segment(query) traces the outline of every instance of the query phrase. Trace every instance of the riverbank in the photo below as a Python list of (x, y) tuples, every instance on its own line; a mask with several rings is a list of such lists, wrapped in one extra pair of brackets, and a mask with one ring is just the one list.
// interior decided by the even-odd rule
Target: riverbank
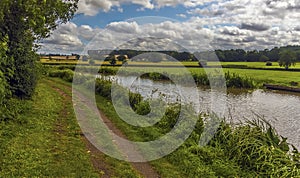
[[(197, 176), (208, 177), (249, 177), (272, 176), (277, 177), (294, 176), (296, 177), (300, 175), (299, 169), (297, 166), (299, 161), (298, 158), (289, 154), (286, 140), (282, 140), (281, 138), (270, 125), (262, 120), (251, 121), (246, 125), (232, 127), (232, 126), (223, 122), (220, 126), (219, 130), (213, 139), (206, 147), (199, 147), (199, 139), (203, 129), (203, 120), (206, 116), (202, 116), (198, 123), (193, 133), (185, 143), (173, 153), (161, 159), (151, 162), (151, 163), (158, 171), (162, 177), (193, 177)], [(135, 127), (126, 123), (120, 119), (118, 115), (115, 111), (113, 105), (109, 99), (110, 95), (110, 84), (104, 81), (99, 80), (96, 84), (96, 97), (98, 106), (129, 139), (139, 141), (147, 141), (152, 140), (169, 131), (176, 120), (177, 111), (176, 106), (171, 107), (166, 116), (158, 123), (151, 127), (143, 128)], [(137, 102), (134, 106), (136, 112), (142, 112), (137, 108), (148, 108), (146, 102)], [(140, 101), (138, 100), (129, 100), (132, 101)], [(83, 82), (83, 86), (87, 86)], [(278, 158), (275, 160), (271, 158)]]

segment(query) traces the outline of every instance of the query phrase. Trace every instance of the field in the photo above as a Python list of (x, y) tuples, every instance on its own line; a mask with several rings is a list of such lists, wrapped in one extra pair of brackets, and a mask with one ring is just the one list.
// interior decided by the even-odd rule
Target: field
[[(270, 70), (248, 69), (244, 69), (228, 68), (224, 68), (220, 71), (223, 71), (224, 73), (228, 72), (232, 74), (236, 74), (240, 76), (249, 78), (260, 85), (257, 87), (262, 87), (263, 83), (277, 84), (289, 86), (291, 85), (291, 82), (298, 82), (298, 86), (300, 86), (300, 72), (293, 71), (279, 70)], [(144, 73), (155, 72), (166, 73), (181, 76), (184, 72), (179, 68), (172, 68), (154, 67), (156, 68), (148, 67), (141, 68), (133, 67), (127, 67), (122, 69), (126, 71), (126, 72), (131, 73)], [(199, 68), (186, 68), (193, 74), (197, 74), (199, 75), (212, 72), (216, 69), (213, 68), (205, 68), (207, 69)], [(107, 68), (116, 72), (120, 69), (117, 67), (104, 67), (104, 69)]]
[[(268, 69), (277, 68), (283, 68), (279, 66), (278, 62), (272, 62), (272, 66), (266, 66), (266, 63), (264, 62), (221, 62), (221, 65), (227, 67), (225, 66), (231, 67), (229, 66), (234, 66), (234, 65), (238, 67), (239, 66), (246, 66), (252, 68), (270, 68)], [(300, 69), (300, 64), (299, 62), (294, 66), (289, 67), (292, 69)], [(217, 63), (213, 62), (208, 62), (208, 66), (213, 66)]]
[[(279, 66), (278, 62), (272, 62), (272, 66), (266, 66), (266, 62), (207, 62), (207, 67), (217, 66), (221, 65), (227, 68), (246, 68), (244, 67), (253, 68), (261, 68), (272, 69), (279, 68), (283, 69), (283, 68)], [(58, 64), (56, 65), (65, 64), (74, 64), (72, 65), (78, 64), (82, 64), (89, 65), (89, 62), (80, 60), (79, 61), (73, 60), (51, 60), (43, 58), (42, 57), (41, 62), (44, 64)], [(149, 65), (166, 66), (179, 66), (182, 65), (178, 62), (168, 62), (166, 61), (154, 63), (150, 62), (144, 62), (128, 61), (128, 65), (138, 66), (140, 65), (145, 66)], [(189, 62), (185, 61), (180, 63), (185, 66), (190, 67), (197, 67), (199, 66), (198, 62), (193, 61)], [(95, 60), (94, 60), (96, 65), (109, 65), (111, 64), (107, 61), (103, 62)], [(300, 69), (300, 62), (299, 62), (294, 66), (289, 67), (292, 69)], [(118, 61), (117, 61), (116, 65), (122, 65), (122, 62)]]

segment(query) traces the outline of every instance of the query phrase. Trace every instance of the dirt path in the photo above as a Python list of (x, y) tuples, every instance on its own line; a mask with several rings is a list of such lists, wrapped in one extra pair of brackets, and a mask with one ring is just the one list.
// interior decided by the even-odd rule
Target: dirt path
[[(105, 164), (104, 155), (104, 153), (103, 153), (96, 148), (83, 134), (81, 134), (84, 142), (91, 155), (91, 160), (95, 169), (105, 174), (101, 177), (110, 177), (112, 174)], [(143, 177), (152, 178), (156, 178), (160, 177), (159, 175), (148, 162), (137, 163), (131, 162), (130, 163), (135, 170)], [(99, 112), (103, 121), (110, 130), (117, 135), (126, 139), (126, 137), (121, 130), (116, 127), (112, 122), (104, 113), (99, 110)], [(64, 100), (64, 102), (72, 101), (72, 96), (59, 88), (55, 86), (55, 82), (50, 80), (48, 80), (50, 86), (62, 96)], [(127, 154), (126, 151), (129, 147), (130, 149), (135, 151), (134, 152), (135, 155), (141, 156), (142, 155), (138, 153), (137, 149), (135, 149), (133, 145), (116, 145), (122, 153)], [(77, 92), (76, 95), (80, 97), (79, 99), (83, 102), (88, 105), (90, 105), (90, 101), (83, 95)], [(72, 91), (72, 88), (66, 85), (64, 85), (64, 87), (71, 91)]]

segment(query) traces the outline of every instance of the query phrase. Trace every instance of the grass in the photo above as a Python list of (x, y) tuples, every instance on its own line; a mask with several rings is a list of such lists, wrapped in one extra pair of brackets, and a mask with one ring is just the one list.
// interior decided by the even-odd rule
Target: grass
[[(298, 87), (300, 87), (300, 72), (288, 71), (265, 70), (247, 69), (222, 68), (224, 69), (219, 70), (224, 72), (224, 74), (228, 72), (231, 74), (235, 74), (240, 76), (243, 77), (249, 78), (259, 85), (257, 86), (261, 88), (263, 83), (277, 84), (289, 86), (291, 82), (296, 82), (298, 83)], [(182, 70), (177, 68), (165, 68), (161, 67), (153, 68), (142, 68), (129, 67), (121, 69), (123, 70), (127, 73), (137, 74), (138, 73), (153, 73), (151, 72), (166, 73), (172, 75), (178, 75), (178, 76), (186, 74), (187, 73)], [(199, 75), (212, 72), (216, 69), (210, 68), (205, 69), (201, 68), (187, 68), (188, 71), (192, 74)], [(117, 72), (120, 68), (116, 67), (102, 67), (110, 70), (108, 71), (113, 71), (113, 74)]]
[[(134, 178), (135, 177), (139, 177), (138, 173), (135, 171), (129, 163), (125, 161), (121, 161), (105, 155), (104, 154), (100, 155), (101, 159), (102, 159), (106, 166), (105, 167), (108, 171), (111, 174), (108, 176), (113, 177), (130, 177)], [(69, 82), (69, 80), (57, 78), (50, 78), (51, 81), (55, 82), (57, 86), (64, 87), (65, 87), (65, 91), (70, 93), (71, 91), (72, 83)], [(77, 122), (75, 119), (76, 124), (77, 126)], [(73, 106), (71, 109), (73, 110)]]
[(1, 122), (1, 157), (0, 161), (1, 165), (0, 173), (0, 177), (35, 177), (46, 176), (63, 177), (67, 176), (78, 177), (84, 176), (97, 177), (98, 173), (94, 169), (90, 161), (89, 155), (80, 137), (79, 128), (72, 115), (72, 109), (69, 105), (65, 111), (67, 115), (62, 115), (63, 103), (61, 96), (51, 88), (44, 82), (39, 83), (32, 101), (22, 101), (22, 105), (28, 105), (30, 109), (23, 113), (18, 120), (22, 121), (22, 123), (11, 121)]
[[(265, 83), (277, 84), (289, 86), (292, 81), (297, 82), (298, 82), (298, 87), (300, 87), (300, 72), (286, 71), (265, 70), (245, 69), (224, 68), (222, 69), (224, 73), (228, 72), (232, 74), (236, 74), (241, 76), (250, 78), (259, 84), (261, 88), (264, 82)], [(164, 68), (160, 67), (156, 68), (144, 68), (142, 69), (132, 68), (129, 67), (124, 70), (131, 72), (135, 71), (136, 72), (145, 72), (143, 73), (152, 72), (156, 72), (172, 74), (178, 75), (182, 75), (184, 72), (179, 69), (175, 68)], [(212, 68), (202, 69), (204, 68), (186, 68), (193, 74), (204, 74), (205, 72), (209, 73), (215, 70)], [(113, 69), (118, 71), (118, 68)]]
[[(285, 69), (282, 67), (280, 67), (278, 62), (272, 62), (272, 66), (266, 66), (266, 62), (221, 62), (221, 65), (225, 66), (234, 65), (241, 66), (245, 66), (253, 68), (280, 68)], [(289, 67), (292, 69), (300, 69), (300, 62), (299, 62), (294, 66)], [(217, 64), (217, 62), (208, 62), (208, 66), (213, 66)]]
[[(38, 84), (32, 100), (17, 101), (20, 106), (24, 108), (19, 117), (13, 120), (3, 121), (0, 124), (0, 139), (1, 143), (0, 148), (1, 153), (0, 158), (0, 177), (98, 177), (104, 174), (104, 170), (95, 169), (92, 164), (90, 151), (86, 147), (81, 135), (81, 131), (77, 123), (73, 110), (71, 98), (64, 98), (57, 90), (71, 96), (71, 89), (65, 84), (53, 83), (43, 79)], [(110, 173), (110, 177), (119, 177), (124, 174), (123, 170), (127, 170), (128, 175), (132, 177), (138, 177), (135, 172), (127, 162), (119, 162), (109, 157), (103, 155), (99, 159), (106, 163), (106, 168)], [(52, 89), (51, 85), (54, 85), (56, 89)]]

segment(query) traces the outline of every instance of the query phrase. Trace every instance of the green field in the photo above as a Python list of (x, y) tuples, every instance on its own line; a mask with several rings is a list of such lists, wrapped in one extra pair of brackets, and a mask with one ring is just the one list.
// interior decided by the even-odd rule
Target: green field
[[(247, 67), (252, 68), (266, 68), (270, 69), (277, 68), (284, 68), (279, 66), (278, 62), (272, 62), (272, 66), (266, 66), (266, 62), (207, 62), (207, 67), (214, 66), (218, 66), (221, 64), (222, 66), (232, 68), (232, 67), (237, 68)], [(145, 66), (149, 65), (166, 66), (178, 66), (182, 65), (192, 67), (198, 67), (199, 65), (197, 61), (187, 61), (181, 62), (181, 64), (178, 62), (170, 62), (166, 61), (154, 63), (152, 62), (144, 62), (128, 61), (128, 65), (138, 66), (139, 65)], [(58, 64), (56, 65), (65, 64), (75, 65), (78, 64), (83, 64), (88, 65), (89, 63), (88, 61), (84, 61), (78, 60), (80, 61), (68, 60), (57, 60), (59, 61), (46, 59), (41, 59), (42, 64)], [(94, 60), (96, 65), (109, 65), (111, 64), (107, 61), (103, 62), (102, 61)], [(289, 67), (292, 69), (300, 69), (300, 62), (299, 62), (294, 66)], [(122, 62), (118, 61), (117, 61), (116, 65), (122, 65)]]
[[(270, 70), (248, 69), (242, 69), (228, 68), (224, 68), (220, 70), (224, 72), (224, 73), (228, 72), (232, 74), (237, 74), (244, 77), (248, 77), (250, 78), (259, 84), (259, 88), (260, 86), (261, 88), (263, 83), (278, 84), (289, 86), (291, 82), (298, 82), (298, 86), (300, 86), (300, 72), (293, 71), (277, 70)], [(122, 69), (129, 73), (148, 73), (153, 72), (166, 73), (175, 75), (179, 75), (179, 76), (185, 73), (182, 69), (178, 68), (172, 68), (154, 67), (156, 68), (148, 67), (141, 68), (133, 67), (127, 67)], [(212, 68), (205, 68), (207, 69), (199, 68), (185, 68), (192, 73), (201, 74), (213, 72), (216, 69)], [(114, 71), (117, 71), (121, 68), (115, 67), (105, 67), (103, 68), (108, 68)]]
[[(282, 68), (283, 70), (283, 67), (280, 67), (278, 63), (279, 62), (272, 62), (272, 66), (266, 66), (266, 63), (264, 62), (221, 62), (221, 65), (226, 66), (224, 67), (232, 65), (241, 66), (246, 66), (252, 68)], [(300, 64), (299, 62), (294, 66), (289, 67), (292, 69), (300, 69)], [(208, 66), (213, 66), (219, 63), (215, 62), (208, 62)]]

